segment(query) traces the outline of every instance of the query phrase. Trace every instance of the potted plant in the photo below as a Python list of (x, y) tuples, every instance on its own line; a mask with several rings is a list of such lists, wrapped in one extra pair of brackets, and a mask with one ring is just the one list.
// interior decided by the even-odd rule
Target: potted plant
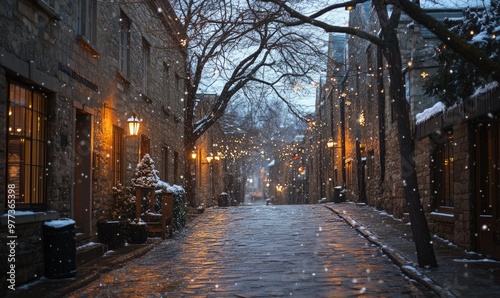
[(104, 220), (97, 222), (98, 242), (102, 243), (107, 244), (110, 250), (114, 250), (121, 247), (125, 245), (125, 231), (121, 222), (117, 220)]
[(137, 244), (141, 244), (146, 242), (148, 237), (148, 228), (146, 222), (145, 222), (139, 218), (135, 218), (135, 219), (128, 221), (126, 227), (126, 238), (128, 243)]
[(113, 208), (113, 217), (117, 218), (121, 221), (127, 243), (140, 244), (147, 242), (148, 232), (146, 223), (139, 218), (136, 218), (136, 206), (135, 202), (136, 198), (133, 194), (132, 187), (125, 187), (119, 184), (113, 190), (114, 205)]
[[(144, 243), (147, 239), (147, 227), (136, 227), (139, 221), (135, 219), (135, 197), (132, 193), (131, 188), (118, 183), (117, 186), (112, 188), (112, 204), (110, 207), (109, 217), (111, 220), (100, 221), (97, 225), (98, 231), (98, 241), (102, 243), (106, 243), (110, 249), (115, 249), (123, 246), (125, 242), (132, 243)], [(135, 235), (133, 240), (129, 239), (129, 234), (133, 234)], [(134, 225), (130, 223), (134, 221)], [(137, 236), (141, 234), (143, 236)]]

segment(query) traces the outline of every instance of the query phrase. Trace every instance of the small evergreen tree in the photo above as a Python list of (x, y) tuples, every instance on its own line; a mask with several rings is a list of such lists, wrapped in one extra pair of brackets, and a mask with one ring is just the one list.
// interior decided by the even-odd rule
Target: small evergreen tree
[[(428, 95), (436, 96), (449, 107), (459, 99), (472, 95), (477, 88), (491, 81), (491, 74), (482, 72), (442, 44), (437, 49), (437, 53), (436, 57), (439, 62), (439, 67), (436, 73), (428, 79), (425, 88), (425, 93)], [(451, 31), (458, 35), (465, 40), (481, 49), (490, 56), (491, 60), (500, 61), (500, 0), (491, 0), (491, 5), (484, 10), (473, 9), (469, 8), (465, 10), (463, 19), (446, 19), (445, 24), (449, 27)]]
[(134, 175), (131, 181), (133, 186), (136, 187), (136, 186), (143, 187), (156, 188), (157, 184), (160, 179), (158, 174), (159, 172), (155, 168), (155, 164), (153, 160), (149, 154), (145, 154), (137, 166), (135, 170)]
[(113, 198), (113, 203), (111, 207), (110, 214), (111, 218), (117, 220), (126, 220), (131, 219), (135, 217), (135, 196), (133, 196), (132, 191), (130, 187), (124, 186), (120, 183), (118, 183), (117, 186), (112, 188)]

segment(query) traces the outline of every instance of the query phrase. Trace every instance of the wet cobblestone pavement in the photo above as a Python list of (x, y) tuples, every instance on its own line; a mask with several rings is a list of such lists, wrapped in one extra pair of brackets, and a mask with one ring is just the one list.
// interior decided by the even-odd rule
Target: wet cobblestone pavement
[(380, 249), (368, 241), (342, 219), (321, 205), (295, 205), (291, 206), (242, 206), (224, 209), (208, 209), (198, 220), (195, 226), (179, 236), (161, 243), (145, 255), (129, 262), (121, 268), (107, 273), (87, 286), (72, 293), (67, 297), (279, 297), (284, 296), (307, 297), (433, 297), (432, 293), (409, 280), (394, 263), (381, 253)]

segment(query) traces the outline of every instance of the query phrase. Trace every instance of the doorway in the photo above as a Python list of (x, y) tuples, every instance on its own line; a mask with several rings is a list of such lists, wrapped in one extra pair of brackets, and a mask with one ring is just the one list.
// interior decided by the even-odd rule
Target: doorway
[(475, 187), (476, 223), (477, 242), (476, 243), (478, 252), (496, 259), (500, 259), (500, 192), (499, 188), (500, 182), (500, 122), (495, 116), (495, 119), (489, 119), (475, 124), (475, 175), (474, 183)]
[(76, 109), (75, 118), (74, 145), (74, 161), (73, 184), (73, 218), (76, 223), (77, 240), (79, 240), (91, 237), (92, 191), (92, 151), (93, 146), (92, 141), (92, 115), (80, 109)]

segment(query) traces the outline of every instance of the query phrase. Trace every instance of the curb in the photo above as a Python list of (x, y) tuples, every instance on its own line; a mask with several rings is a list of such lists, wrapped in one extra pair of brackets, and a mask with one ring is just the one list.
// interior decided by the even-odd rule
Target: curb
[(145, 254), (163, 241), (156, 241), (143, 247), (134, 250), (126, 254), (117, 257), (110, 260), (109, 263), (104, 266), (99, 266), (88, 269), (89, 271), (81, 278), (65, 287), (58, 290), (53, 294), (57, 297), (61, 297), (69, 294), (87, 285), (101, 277), (104, 274), (117, 269), (123, 266), (123, 264), (131, 260), (139, 257)]
[(415, 280), (442, 298), (453, 298), (457, 297), (453, 293), (446, 289), (445, 289), (414, 267), (411, 262), (398, 252), (384, 244), (377, 236), (353, 219), (347, 214), (339, 212), (331, 207), (325, 205), (323, 206), (336, 214), (354, 228), (368, 240), (372, 243), (380, 247), (383, 252), (398, 266), (399, 266), (401, 271), (408, 277)]

